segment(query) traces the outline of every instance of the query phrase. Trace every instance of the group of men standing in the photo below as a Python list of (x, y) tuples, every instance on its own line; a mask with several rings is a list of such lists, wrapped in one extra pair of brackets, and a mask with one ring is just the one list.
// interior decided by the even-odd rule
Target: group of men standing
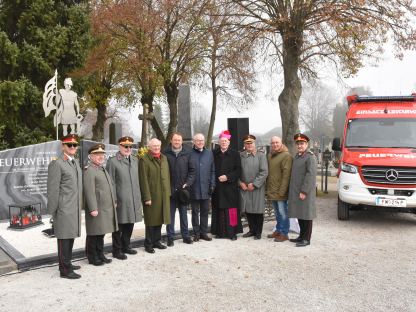
[[(129, 245), (135, 223), (141, 221), (143, 212), (145, 227), (145, 252), (155, 253), (155, 249), (163, 249), (174, 246), (176, 209), (179, 213), (180, 231), (184, 243), (189, 244), (202, 240), (211, 241), (208, 231), (208, 217), (210, 200), (212, 208), (211, 233), (218, 238), (237, 239), (237, 234), (242, 233), (241, 212), (246, 213), (250, 231), (242, 236), (261, 239), (263, 223), (265, 196), (272, 201), (277, 221), (276, 230), (268, 236), (279, 242), (288, 241), (289, 216), (299, 218), (301, 232), (298, 238), (292, 240), (299, 246), (309, 246), (312, 227), (312, 220), (315, 216), (314, 205), (316, 166), (315, 161), (307, 149), (309, 139), (301, 133), (295, 139), (298, 151), (292, 165), (292, 157), (278, 136), (271, 139), (271, 153), (267, 156), (256, 148), (254, 135), (244, 136), (244, 150), (240, 153), (229, 148), (231, 135), (227, 130), (220, 133), (218, 150), (211, 151), (205, 148), (205, 137), (201, 134), (194, 135), (192, 148), (185, 146), (180, 133), (174, 133), (169, 147), (161, 154), (161, 142), (155, 138), (149, 141), (147, 153), (138, 159), (132, 155), (133, 138), (129, 137), (119, 138), (119, 150), (116, 155), (108, 160), (105, 168), (105, 144), (96, 144), (89, 149), (89, 165), (84, 169), (83, 182), (79, 163), (75, 158), (79, 139), (73, 134), (62, 137), (62, 156), (50, 163), (48, 174), (48, 211), (53, 216), (55, 233), (58, 240), (58, 252), (60, 276), (64, 278), (76, 279), (81, 277), (75, 271), (81, 267), (71, 264), (74, 239), (80, 236), (82, 197), (84, 192), (85, 223), (87, 235), (86, 250), (88, 263), (99, 266), (112, 262), (104, 254), (104, 235), (112, 232), (112, 250), (113, 258), (124, 260), (138, 252)], [(189, 234), (187, 213), (189, 203), (192, 209), (193, 240)], [(161, 242), (161, 229), (163, 224), (167, 225), (167, 246)]]

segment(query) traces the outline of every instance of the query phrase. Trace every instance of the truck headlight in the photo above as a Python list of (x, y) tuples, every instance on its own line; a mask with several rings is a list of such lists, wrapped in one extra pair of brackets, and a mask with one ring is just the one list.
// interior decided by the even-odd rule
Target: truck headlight
[(341, 165), (341, 170), (345, 172), (354, 174), (358, 172), (357, 167), (353, 165), (346, 163), (343, 162)]

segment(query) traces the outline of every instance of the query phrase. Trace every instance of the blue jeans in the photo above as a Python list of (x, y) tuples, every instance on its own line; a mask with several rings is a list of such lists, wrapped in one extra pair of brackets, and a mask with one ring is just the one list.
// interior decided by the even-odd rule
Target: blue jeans
[(182, 238), (186, 238), (189, 237), (188, 223), (187, 214), (187, 210), (188, 206), (184, 206), (176, 203), (175, 198), (174, 200), (171, 196), (170, 205), (171, 223), (167, 225), (166, 230), (167, 228), (167, 236), (169, 240), (172, 240), (175, 234), (175, 218), (176, 208), (178, 208), (179, 212), (180, 220), (180, 224), (181, 234)]
[(288, 216), (288, 204), (287, 200), (273, 200), (272, 203), (274, 210), (275, 215), (277, 224), (276, 225), (276, 231), (282, 234), (287, 236), (289, 231), (290, 223)]

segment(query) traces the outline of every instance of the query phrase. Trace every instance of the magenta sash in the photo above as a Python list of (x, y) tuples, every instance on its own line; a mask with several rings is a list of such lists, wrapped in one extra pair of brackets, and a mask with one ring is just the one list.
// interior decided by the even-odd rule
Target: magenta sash
[(230, 226), (234, 227), (235, 226), (238, 224), (237, 221), (237, 208), (230, 208), (228, 209), (229, 213), (229, 218)]

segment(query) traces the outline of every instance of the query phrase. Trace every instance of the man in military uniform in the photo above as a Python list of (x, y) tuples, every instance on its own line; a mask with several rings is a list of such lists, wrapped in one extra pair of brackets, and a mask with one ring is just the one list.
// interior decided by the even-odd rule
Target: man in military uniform
[(265, 153), (260, 151), (257, 151), (255, 142), (256, 138), (254, 135), (249, 134), (243, 137), (244, 149), (240, 154), (241, 160), (241, 172), (239, 184), (240, 190), (240, 199), (241, 211), (246, 213), (249, 226), (249, 231), (242, 236), (245, 237), (253, 237), (257, 240), (262, 238), (261, 237), (263, 227), (265, 206), (265, 184), (268, 173), (267, 159)]
[(64, 278), (73, 279), (77, 279), (82, 276), (73, 271), (81, 268), (71, 263), (73, 246), (75, 238), (80, 236), (81, 230), (81, 222), (80, 218), (81, 214), (82, 196), (82, 177), (79, 162), (75, 158), (77, 151), (78, 143), (78, 139), (76, 135), (71, 134), (61, 138), (63, 154), (57, 159), (52, 161), (49, 165), (48, 170), (47, 193), (48, 200), (47, 209), (54, 221), (54, 232), (57, 239), (60, 277)]
[(316, 209), (315, 205), (316, 193), (316, 159), (313, 153), (308, 150), (308, 146), (309, 138), (303, 134), (299, 133), (294, 136), (297, 149), (297, 153), (293, 161), (289, 191), (289, 198), (288, 202), (289, 208), (289, 217), (298, 218), (300, 229), (300, 234), (298, 238), (289, 240), (295, 242), (297, 247), (302, 247), (310, 245), (312, 230), (312, 221), (316, 216)]
[(139, 223), (142, 219), (142, 208), (138, 172), (138, 159), (132, 155), (132, 146), (134, 142), (133, 138), (126, 136), (118, 139), (119, 147), (119, 152), (113, 157), (108, 160), (106, 168), (112, 179), (115, 185), (117, 201), (117, 217), (119, 230), (112, 233), (112, 247), (113, 257), (122, 260), (127, 259), (125, 253), (133, 255), (138, 252), (130, 247), (130, 241), (135, 221)]
[(86, 247), (86, 252), (89, 263), (98, 266), (111, 262), (111, 259), (107, 259), (104, 255), (103, 251), (104, 243), (104, 234), (118, 231), (118, 226), (114, 191), (112, 179), (104, 167), (105, 155), (105, 148), (104, 144), (96, 144), (89, 149), (89, 155), (90, 163), (86, 168), (84, 172), (84, 186), (85, 208), (86, 232), (87, 232)]

